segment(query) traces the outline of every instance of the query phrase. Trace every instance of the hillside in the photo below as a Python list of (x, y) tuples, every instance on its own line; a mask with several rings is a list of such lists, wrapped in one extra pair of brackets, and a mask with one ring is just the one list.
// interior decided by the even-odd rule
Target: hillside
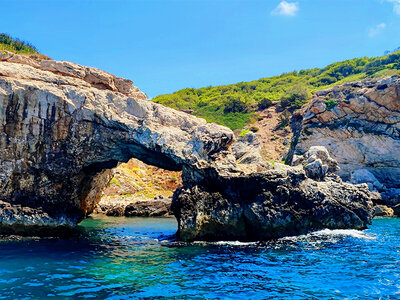
[(182, 185), (181, 172), (168, 171), (163, 169), (148, 165), (136, 159), (132, 158), (129, 162), (120, 164), (118, 167), (113, 170), (113, 179), (108, 184), (106, 188), (103, 192), (103, 200), (109, 200), (116, 199), (130, 201), (141, 199), (142, 200), (152, 199), (156, 196), (170, 197), (176, 189)]
[(307, 69), (252, 81), (212, 87), (205, 87), (197, 89), (191, 88), (182, 89), (172, 94), (161, 95), (154, 98), (153, 101), (180, 110), (189, 112), (206, 120), (230, 127), (232, 130), (241, 129), (247, 124), (257, 121), (259, 117), (257, 111), (268, 107), (275, 103), (284, 110), (292, 111), (300, 107), (310, 99), (313, 92), (346, 82), (358, 80), (368, 77), (378, 77), (386, 75), (396, 75), (400, 73), (400, 51), (380, 57), (365, 57), (348, 60), (331, 64), (324, 68)]

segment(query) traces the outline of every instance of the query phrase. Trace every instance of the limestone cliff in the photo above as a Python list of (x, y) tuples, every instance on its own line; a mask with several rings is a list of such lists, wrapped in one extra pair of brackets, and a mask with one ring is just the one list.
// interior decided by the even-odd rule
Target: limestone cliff
[(174, 192), (173, 209), (179, 223), (178, 237), (187, 240), (199, 239), (256, 238), (264, 239), (324, 228), (365, 228), (371, 219), (370, 207), (373, 196), (364, 185), (356, 186), (342, 183), (339, 178), (322, 176), (314, 177), (306, 174), (320, 174), (324, 167), (318, 159), (309, 168), (318, 172), (306, 172), (302, 169), (288, 167), (267, 171), (267, 166), (257, 160), (260, 156), (240, 153), (241, 157), (249, 157), (248, 164), (240, 164), (235, 155), (247, 147), (232, 147), (235, 142), (233, 132), (229, 129), (146, 100), (146, 96), (128, 80), (116, 77), (106, 72), (64, 61), (36, 60), (4, 52), (0, 58), (0, 229), (7, 227), (9, 231), (24, 226), (73, 226), (93, 210), (104, 187), (110, 180), (110, 169), (134, 157), (148, 164), (174, 171), (182, 170), (183, 187)]
[(316, 93), (313, 100), (301, 110), (302, 128), (294, 149), (297, 154), (302, 154), (312, 146), (326, 146), (333, 158), (339, 162), (340, 170), (336, 173), (346, 180), (357, 182), (367, 182), (375, 186), (370, 187), (385, 192), (392, 188), (400, 188), (400, 79), (395, 76), (382, 79), (370, 79), (353, 83), (349, 83)]
[[(49, 218), (62, 216), (62, 220), (53, 220), (57, 224), (74, 224), (86, 214), (92, 211), (105, 183), (109, 180), (109, 169), (116, 166), (118, 162), (125, 162), (134, 157), (153, 165), (172, 170), (179, 170), (186, 165), (198, 165), (199, 168), (212, 167), (214, 161), (208, 155), (215, 151), (215, 156), (232, 142), (233, 135), (230, 130), (221, 126), (207, 124), (205, 120), (192, 117), (188, 115), (145, 100), (146, 96), (128, 80), (122, 79), (97, 69), (85, 67), (73, 63), (48, 60), (33, 63), (29, 58), (5, 53), (0, 56), (0, 147), (1, 151), (0, 172), (0, 200), (34, 208), (46, 206), (45, 211), (49, 212)], [(230, 156), (224, 156), (228, 161)]]

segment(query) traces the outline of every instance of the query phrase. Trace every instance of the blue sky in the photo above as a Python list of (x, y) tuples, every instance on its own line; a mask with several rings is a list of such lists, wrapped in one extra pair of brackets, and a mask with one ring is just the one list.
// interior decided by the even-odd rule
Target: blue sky
[(103, 69), (119, 76), (129, 78), (150, 97), (188, 87), (198, 87), (248, 81), (304, 68), (322, 67), (332, 62), (363, 56), (381, 56), (383, 52), (400, 46), (400, 0), (262, 0), (158, 0), (104, 1), (100, 0), (36, 1), (0, 0), (2, 12), (0, 20), (0, 31), (31, 42), (43, 53), (57, 60), (67, 60)]

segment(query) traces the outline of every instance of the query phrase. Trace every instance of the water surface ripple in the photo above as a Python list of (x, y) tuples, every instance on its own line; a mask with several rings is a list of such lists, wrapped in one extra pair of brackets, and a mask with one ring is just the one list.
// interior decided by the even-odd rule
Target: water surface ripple
[(400, 219), (375, 219), (370, 229), (362, 232), (353, 230), (325, 230), (297, 237), (290, 237), (266, 243), (227, 242), (180, 244), (170, 239), (177, 227), (175, 219), (149, 218), (127, 218), (98, 217), (85, 220), (80, 227), (80, 235), (66, 239), (44, 238), (3, 238), (0, 242), (0, 299), (35, 299), (48, 297), (61, 298), (95, 298), (110, 299), (153, 298), (266, 299), (400, 299)]

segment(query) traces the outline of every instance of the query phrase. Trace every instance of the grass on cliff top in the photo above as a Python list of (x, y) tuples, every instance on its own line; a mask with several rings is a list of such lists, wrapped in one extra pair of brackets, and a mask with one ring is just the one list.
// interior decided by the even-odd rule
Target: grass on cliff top
[(156, 96), (152, 101), (180, 110), (193, 110), (194, 115), (204, 118), (208, 121), (217, 123), (228, 127), (233, 130), (240, 129), (254, 120), (257, 109), (262, 109), (274, 104), (280, 105), (284, 108), (291, 110), (297, 109), (311, 99), (312, 93), (346, 82), (356, 81), (369, 77), (376, 77), (400, 74), (400, 52), (396, 52), (380, 57), (370, 57), (357, 58), (331, 64), (324, 68), (309, 69), (284, 73), (280, 75), (247, 82), (243, 82), (227, 85), (203, 87), (198, 89), (190, 88), (183, 89), (171, 94)]
[(23, 41), (18, 39), (19, 38), (14, 38), (6, 34), (2, 33), (1, 35), (0, 33), (0, 50), (6, 50), (14, 53), (21, 54), (39, 54), (37, 48), (28, 42)]

